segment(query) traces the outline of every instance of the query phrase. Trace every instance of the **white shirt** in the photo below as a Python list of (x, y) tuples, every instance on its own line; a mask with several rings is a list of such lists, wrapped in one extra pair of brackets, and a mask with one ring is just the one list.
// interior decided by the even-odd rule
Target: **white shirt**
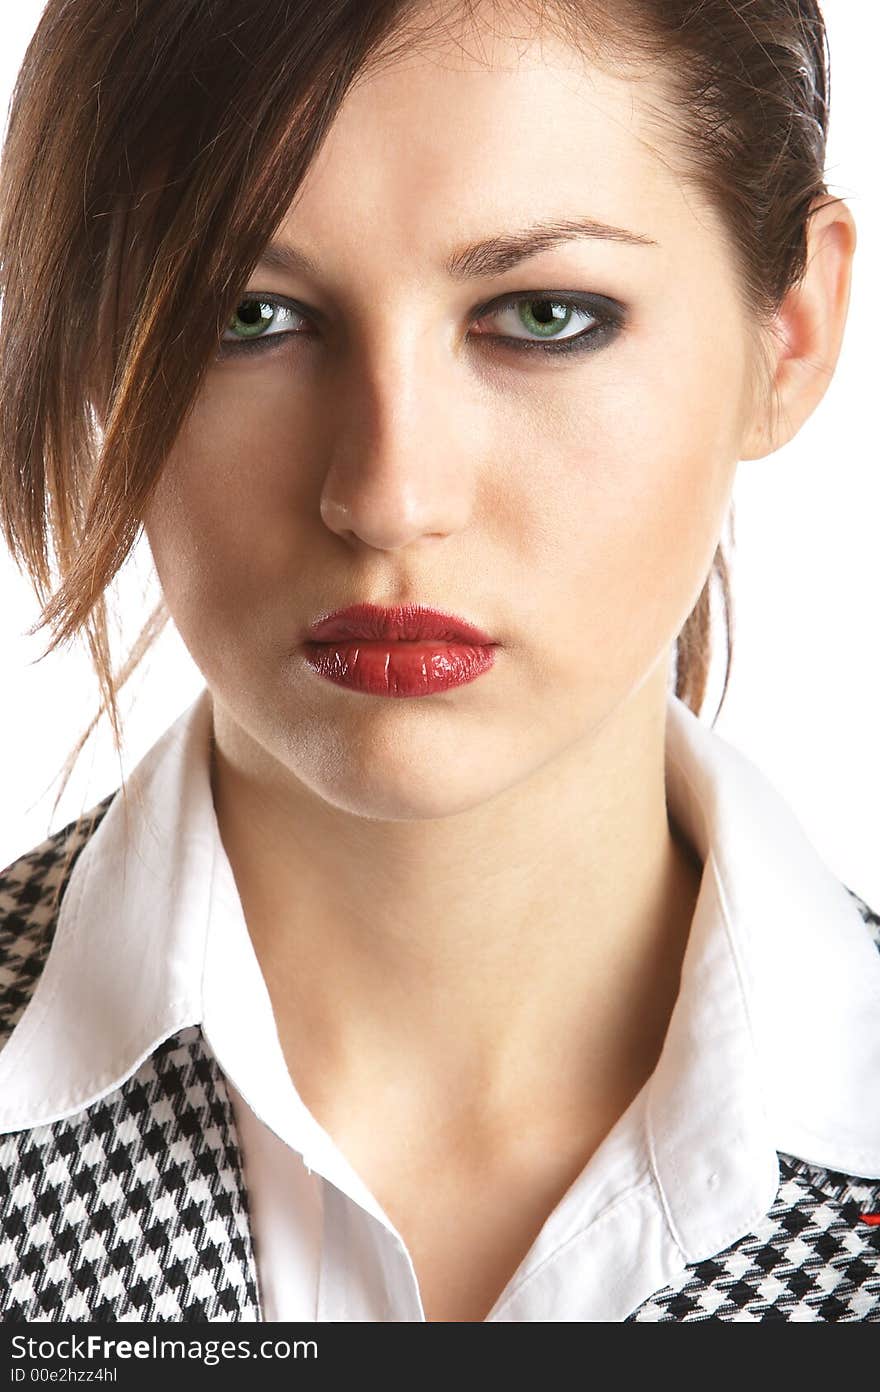
[[(675, 1005), (657, 1068), (552, 1212), (486, 1318), (491, 1321), (620, 1321), (694, 1261), (714, 1255), (751, 1230), (774, 1202), (779, 1180), (777, 1150), (847, 1174), (880, 1178), (880, 956), (850, 895), (813, 850), (791, 809), (751, 762), (670, 693), (667, 714), (666, 783), (669, 811), (705, 864)], [(79, 857), (65, 893), (52, 946), (35, 991), (0, 1055), (0, 1134), (70, 1116), (118, 1087), (162, 1041), (185, 1026), (199, 1024), (229, 1084), (244, 1165), (263, 1314), (266, 1320), (421, 1321), (425, 1318), (415, 1271), (405, 1243), (368, 1188), (305, 1105), (285, 1063), (268, 995), (218, 829), (210, 787), (211, 697), (207, 687), (144, 756), (128, 780), (128, 808), (119, 794)]]

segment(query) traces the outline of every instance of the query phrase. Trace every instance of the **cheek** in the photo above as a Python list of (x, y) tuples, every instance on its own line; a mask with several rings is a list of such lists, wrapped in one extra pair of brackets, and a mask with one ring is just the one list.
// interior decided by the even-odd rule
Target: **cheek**
[(530, 628), (537, 635), (543, 634), (541, 682), (553, 676), (579, 700), (587, 690), (621, 695), (646, 675), (662, 652), (672, 643), (696, 601), (709, 570), (724, 523), (735, 472), (736, 452), (733, 415), (703, 379), (654, 380), (644, 371), (632, 374), (639, 390), (621, 388), (594, 396), (591, 410), (555, 420), (544, 438), (553, 441), (553, 465), (541, 470), (537, 489), (532, 481), (517, 511), (530, 518), (524, 569), (532, 579)]
[(274, 575), (276, 585), (289, 575), (297, 553), (297, 519), (306, 515), (309, 479), (297, 463), (310, 449), (299, 418), (286, 418), (277, 393), (267, 392), (257, 373), (237, 378), (220, 372), (209, 377), (170, 454), (145, 521), (158, 572), (168, 597), (184, 608), (206, 604), (219, 619), (228, 605), (266, 591), (266, 584)]

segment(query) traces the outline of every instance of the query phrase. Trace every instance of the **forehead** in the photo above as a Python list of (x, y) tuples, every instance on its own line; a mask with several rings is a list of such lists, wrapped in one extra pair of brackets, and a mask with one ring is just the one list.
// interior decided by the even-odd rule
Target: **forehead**
[(369, 234), (410, 263), (416, 248), (439, 251), (474, 236), (547, 218), (593, 217), (662, 242), (681, 237), (682, 226), (695, 222), (695, 194), (686, 188), (662, 139), (662, 78), (608, 69), (561, 35), (513, 17), (503, 25), (497, 16), (481, 29), (476, 17), (452, 33), (444, 26), (419, 33), (410, 45), (400, 37), (392, 51), (362, 74), (348, 92), (280, 232), (319, 260), (319, 241), (341, 249), (344, 240), (355, 237), (362, 257)]

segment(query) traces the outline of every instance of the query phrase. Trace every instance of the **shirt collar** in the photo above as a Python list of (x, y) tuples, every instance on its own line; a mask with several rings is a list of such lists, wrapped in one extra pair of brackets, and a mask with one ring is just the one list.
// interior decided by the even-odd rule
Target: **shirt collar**
[[(880, 1177), (880, 958), (853, 899), (812, 848), (792, 810), (753, 764), (671, 693), (667, 712), (666, 777), (669, 812), (698, 851), (704, 870), (675, 1007), (659, 1061), (642, 1100), (653, 1173), (672, 1234), (688, 1262), (714, 1253), (751, 1227), (771, 1207), (778, 1185), (777, 1150), (847, 1173)], [(128, 802), (119, 794), (79, 856), (62, 901), (51, 949), (30, 1001), (0, 1054), (0, 1134), (68, 1117), (114, 1089), (166, 1038), (187, 1025), (202, 1024), (222, 1063), (236, 1059), (235, 1083), (246, 1073), (254, 1085), (241, 1089), (259, 1116), (270, 1108), (265, 1089), (287, 1087), (290, 1121), (282, 1136), (305, 1156), (328, 1139), (298, 1096), (284, 1067), (265, 987), (245, 927), (234, 879), (219, 836), (210, 785), (211, 697), (206, 687), (141, 760), (128, 779)], [(244, 1030), (221, 987), (227, 952), (265, 1007)], [(372, 1212), (377, 1205), (336, 1151), (337, 1178)]]
[[(851, 894), (819, 856), (791, 808), (756, 765), (673, 696), (668, 707), (666, 755), (667, 803), (705, 865), (682, 971), (680, 1000), (687, 1010), (674, 1009), (660, 1059), (648, 1087), (648, 1122), (654, 1162), (674, 1232), (690, 1261), (713, 1254), (747, 1230), (770, 1208), (778, 1185), (777, 1150), (842, 1173), (880, 1177), (880, 955)], [(702, 1054), (712, 1061), (709, 1072), (699, 1062)]]

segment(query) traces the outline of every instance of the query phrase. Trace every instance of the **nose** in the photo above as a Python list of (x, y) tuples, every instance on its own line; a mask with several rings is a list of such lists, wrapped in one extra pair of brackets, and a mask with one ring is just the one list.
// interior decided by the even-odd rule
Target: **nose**
[(420, 541), (447, 537), (468, 525), (475, 498), (479, 431), (475, 422), (474, 403), (462, 389), (463, 363), (424, 328), (401, 333), (399, 311), (395, 327), (353, 348), (335, 383), (329, 430), (328, 461), (321, 488), (320, 515), (325, 525), (352, 545), (360, 543), (378, 550), (398, 550)]

